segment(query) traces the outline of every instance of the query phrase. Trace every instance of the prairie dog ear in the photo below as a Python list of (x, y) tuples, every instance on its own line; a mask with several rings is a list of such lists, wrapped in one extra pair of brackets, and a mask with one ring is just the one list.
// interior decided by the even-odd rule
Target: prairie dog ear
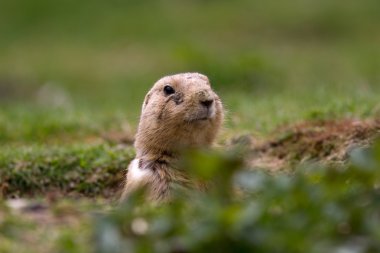
[(149, 92), (145, 97), (142, 108), (144, 111), (144, 109), (148, 104), (151, 97), (151, 92)]

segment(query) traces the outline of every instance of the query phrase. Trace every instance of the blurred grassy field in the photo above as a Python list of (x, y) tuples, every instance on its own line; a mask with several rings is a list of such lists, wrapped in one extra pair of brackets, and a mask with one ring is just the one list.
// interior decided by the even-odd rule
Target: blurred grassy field
[(147, 90), (161, 76), (177, 72), (196, 71), (208, 74), (214, 87), (221, 96), (228, 111), (227, 128), (230, 133), (251, 132), (264, 135), (279, 125), (312, 118), (368, 117), (379, 113), (380, 49), (380, 14), (380, 3), (374, 0), (341, 2), (335, 1), (288, 1), (280, 3), (276, 1), (157, 1), (153, 3), (146, 1), (64, 1), (58, 4), (47, 0), (29, 1), (18, 0), (0, 3), (0, 141), (4, 143), (46, 142), (53, 139), (63, 143), (70, 139), (98, 134), (109, 129), (120, 129), (126, 121), (134, 127), (137, 123), (141, 102)]

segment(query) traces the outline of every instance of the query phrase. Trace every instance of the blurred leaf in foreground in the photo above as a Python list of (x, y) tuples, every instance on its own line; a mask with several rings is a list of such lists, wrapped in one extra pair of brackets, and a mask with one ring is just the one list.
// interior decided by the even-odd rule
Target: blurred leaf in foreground
[[(218, 189), (205, 194), (195, 193), (191, 199), (176, 198), (169, 204), (153, 207), (136, 201), (137, 197), (132, 198), (109, 215), (101, 219), (96, 234), (113, 233), (114, 246), (99, 240), (96, 247), (102, 252), (109, 252), (107, 246), (115, 252), (122, 252), (126, 249), (136, 252), (292, 252), (374, 252), (380, 251), (380, 191), (379, 187), (380, 173), (380, 161), (379, 144), (372, 148), (353, 152), (352, 164), (346, 167), (326, 168), (315, 166), (299, 169), (292, 175), (278, 174), (274, 176), (258, 171), (243, 170), (239, 164), (240, 170), (236, 170), (236, 161), (227, 155), (195, 151), (189, 154), (187, 164), (199, 175), (208, 178), (217, 178), (220, 174), (225, 178), (212, 186)], [(226, 191), (235, 192), (238, 187), (245, 194), (218, 194)], [(363, 152), (358, 158), (355, 152)], [(362, 162), (370, 160), (370, 166)], [(235, 182), (234, 186), (226, 182)]]

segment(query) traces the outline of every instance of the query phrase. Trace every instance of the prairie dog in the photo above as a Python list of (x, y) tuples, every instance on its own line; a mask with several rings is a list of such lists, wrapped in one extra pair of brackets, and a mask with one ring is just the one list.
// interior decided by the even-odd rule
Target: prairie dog
[(174, 185), (192, 188), (202, 188), (202, 184), (192, 181), (185, 171), (175, 166), (179, 156), (179, 150), (183, 148), (204, 148), (212, 145), (221, 127), (224, 117), (224, 113), (221, 100), (213, 90), (207, 77), (198, 73), (183, 73), (164, 77), (157, 81), (145, 97), (143, 104), (135, 142), (136, 158), (132, 160), (128, 168), (126, 181), (121, 200), (125, 200), (130, 192), (143, 186), (147, 187), (148, 199), (158, 203), (169, 199)]

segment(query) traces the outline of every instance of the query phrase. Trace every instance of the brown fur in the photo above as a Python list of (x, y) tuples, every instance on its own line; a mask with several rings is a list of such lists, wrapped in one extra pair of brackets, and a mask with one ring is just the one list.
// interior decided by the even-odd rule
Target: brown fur
[[(145, 176), (139, 180), (134, 180), (131, 175), (130, 180), (127, 172), (127, 178), (122, 197), (124, 199), (128, 196), (130, 192), (144, 185), (148, 187), (148, 198), (154, 201), (163, 201), (170, 198), (171, 190), (173, 184), (177, 184), (181, 186), (193, 188), (203, 188), (203, 185), (190, 179), (186, 172), (175, 166), (179, 156), (179, 149), (186, 148), (208, 147), (213, 143), (222, 124), (224, 115), (222, 104), (219, 98), (211, 88), (208, 78), (206, 76), (196, 73), (184, 73), (165, 77), (157, 81), (146, 96), (144, 101), (136, 138), (135, 145), (137, 153), (136, 158), (142, 171), (149, 170), (148, 176)], [(167, 84), (174, 88), (175, 93), (168, 95), (162, 91)], [(201, 103), (207, 100), (212, 100), (213, 102), (209, 110)], [(210, 117), (210, 110), (214, 111), (214, 115)]]

